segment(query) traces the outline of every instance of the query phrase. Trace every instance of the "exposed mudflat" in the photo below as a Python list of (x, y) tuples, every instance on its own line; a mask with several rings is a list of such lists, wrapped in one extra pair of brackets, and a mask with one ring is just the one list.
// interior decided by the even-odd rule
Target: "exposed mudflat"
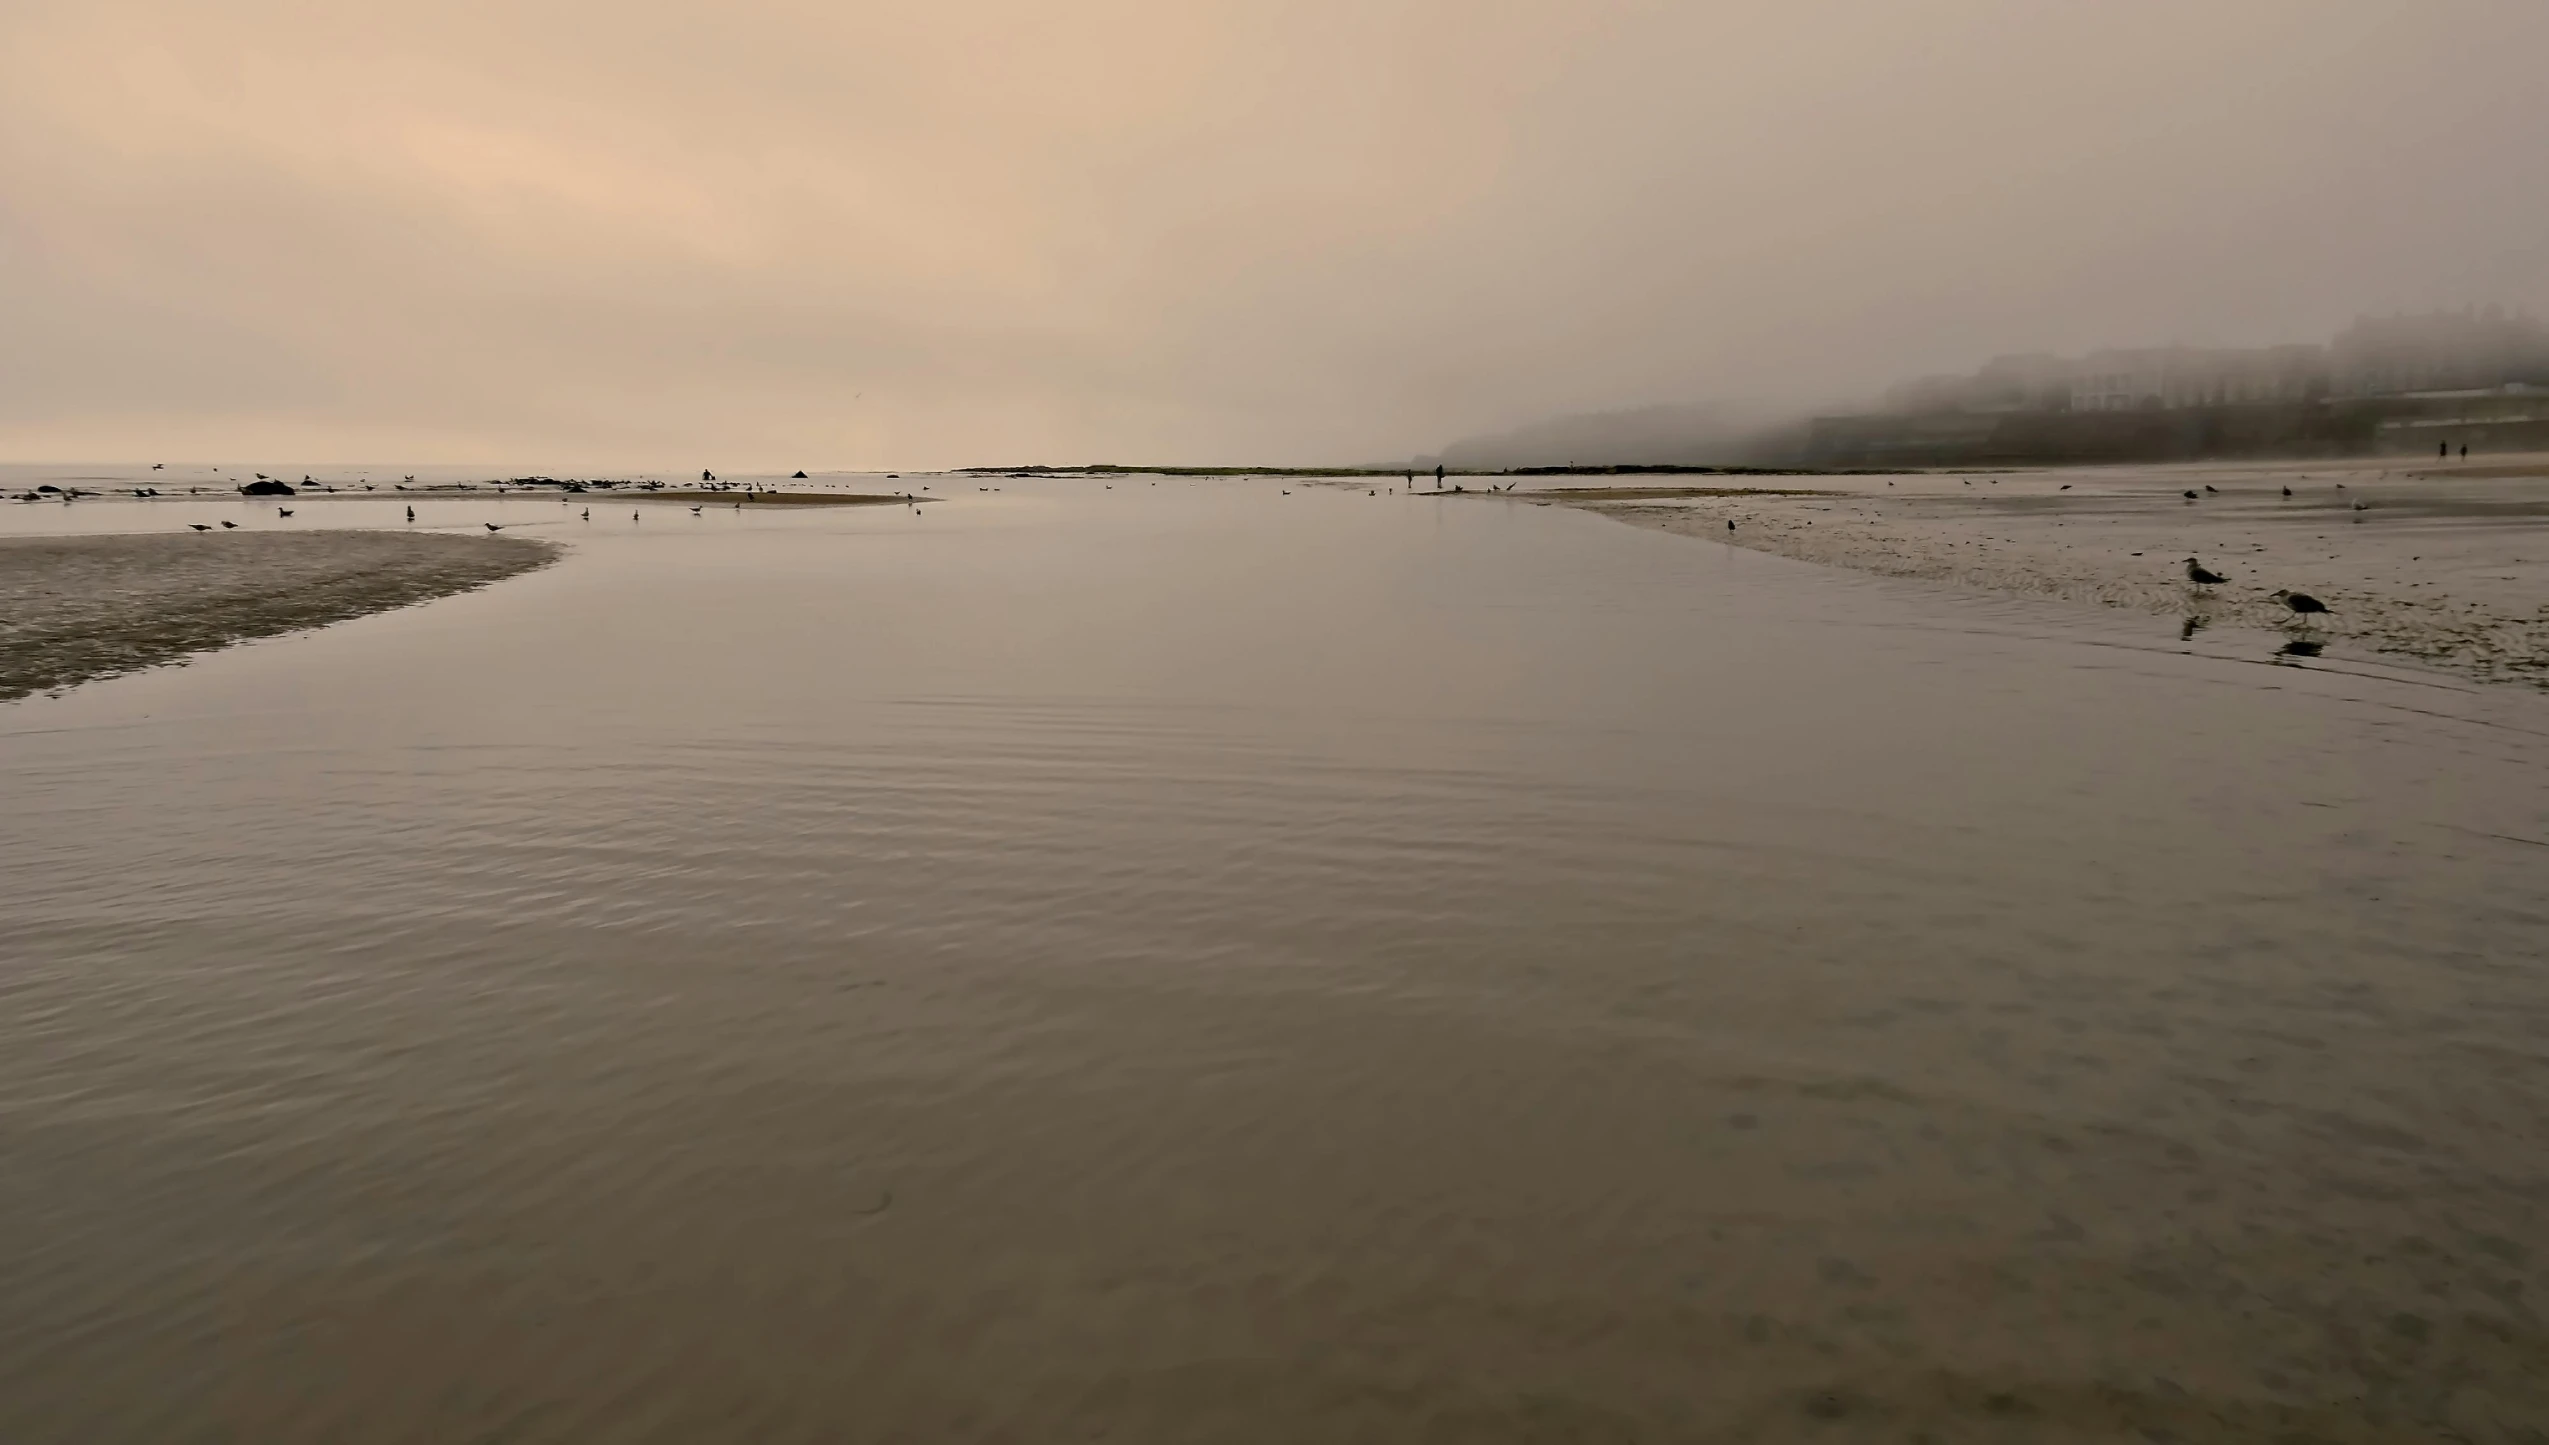
[(244, 640), (312, 628), (473, 588), (544, 565), (558, 554), (551, 544), (515, 538), (337, 531), (300, 533), (212, 533), (0, 538), (0, 701), (174, 660)]
[[(2549, 460), (2490, 460), (2419, 469), (2393, 460), (1816, 478), (1821, 495), (1614, 500), (1598, 492), (1519, 494), (1586, 507), (1623, 520), (1856, 570), (2154, 613), (2193, 625), (2295, 626), (2297, 621), (2272, 595), (2278, 588), (2305, 592), (2329, 605), (2304, 634), (2330, 650), (2401, 656), (2467, 676), (2549, 687)], [(2228, 582), (2199, 590), (2186, 580), (2190, 555)]]

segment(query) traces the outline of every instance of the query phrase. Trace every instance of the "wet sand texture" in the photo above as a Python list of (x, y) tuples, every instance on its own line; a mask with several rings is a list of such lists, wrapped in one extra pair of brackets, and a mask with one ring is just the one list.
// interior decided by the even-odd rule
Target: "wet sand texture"
[[(2307, 635), (2341, 651), (2387, 654), (2476, 679), (2549, 688), (2549, 462), (2410, 474), (2381, 461), (1817, 479), (1830, 490), (1807, 496), (1635, 498), (1552, 492), (1530, 498), (1580, 505), (1625, 521), (1844, 568), (2010, 595), (2047, 597), (2178, 618), (2194, 626), (2295, 627), (2298, 621), (2272, 593), (2291, 588), (2324, 600), (2330, 611), (2307, 620)], [(2184, 568), (2190, 554), (2228, 580), (2218, 587), (2194, 588)]]
[(317, 627), (478, 587), (544, 565), (558, 554), (552, 545), (527, 539), (356, 532), (298, 534), (202, 534), (0, 539), (0, 701), (170, 661), (244, 640)]

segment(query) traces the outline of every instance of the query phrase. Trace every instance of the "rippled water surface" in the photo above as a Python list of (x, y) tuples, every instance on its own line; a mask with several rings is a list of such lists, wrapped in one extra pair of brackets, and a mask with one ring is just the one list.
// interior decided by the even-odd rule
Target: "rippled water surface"
[[(2133, 624), (1853, 577), (1553, 508), (1245, 482), (939, 482), (933, 509), (576, 516), (553, 500), (473, 500), (425, 519), (569, 541), (562, 563), (484, 591), (0, 709), (0, 1440), (18, 1441), (1140, 1441), (1818, 1439), (2538, 1440), (2549, 1425), (2549, 705), (2531, 695), (2185, 651)], [(174, 510), (84, 502), (0, 526), (171, 526)], [(296, 521), (381, 526), (395, 502), (311, 499)]]

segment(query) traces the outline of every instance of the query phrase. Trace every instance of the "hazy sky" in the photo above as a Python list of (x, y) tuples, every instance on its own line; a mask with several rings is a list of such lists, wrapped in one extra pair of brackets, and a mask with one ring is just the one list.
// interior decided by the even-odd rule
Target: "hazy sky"
[(2549, 6), (2544, 0), (1680, 0), (905, 0), (608, 0), (0, 0), (0, 455), (24, 458), (451, 460), (540, 467), (925, 465), (1014, 460), (1385, 461), (1556, 412), (1709, 399), (1819, 403), (2007, 350), (2319, 339), (2359, 311), (2496, 301), (2549, 308)]

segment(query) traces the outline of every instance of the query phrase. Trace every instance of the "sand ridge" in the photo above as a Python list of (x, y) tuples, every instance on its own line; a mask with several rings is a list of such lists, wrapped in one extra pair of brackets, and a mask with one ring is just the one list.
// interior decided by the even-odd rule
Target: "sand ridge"
[(506, 537), (354, 531), (294, 533), (195, 533), (0, 538), (0, 702), (169, 661), (240, 641), (320, 626), (474, 588), (545, 565), (561, 553), (552, 543)]

